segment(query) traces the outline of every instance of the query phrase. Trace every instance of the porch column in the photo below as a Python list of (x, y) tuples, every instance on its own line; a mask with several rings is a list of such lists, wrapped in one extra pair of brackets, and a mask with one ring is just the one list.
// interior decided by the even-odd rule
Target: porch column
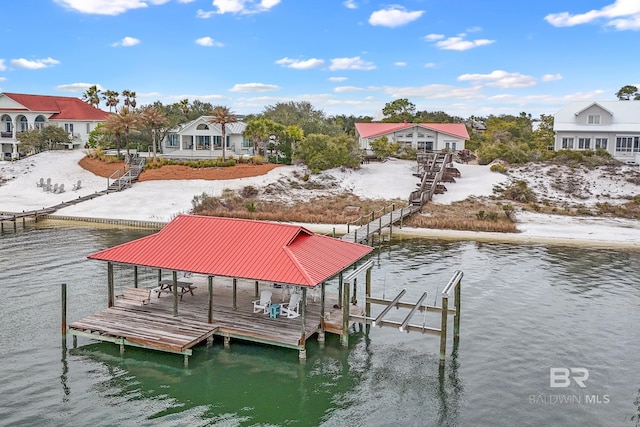
[(323, 346), (325, 341), (325, 282), (322, 282), (320, 286), (321, 286), (321, 292), (320, 299), (321, 303), (320, 308), (320, 330), (318, 334), (318, 341), (321, 346)]
[(213, 276), (208, 276), (208, 323), (212, 323), (213, 322), (213, 318), (212, 314), (213, 310)]
[(342, 347), (348, 347), (349, 334), (348, 330), (349, 326), (349, 312), (350, 308), (349, 299), (349, 283), (345, 282), (342, 286), (343, 290), (342, 301), (342, 322), (341, 341)]
[(113, 264), (109, 261), (107, 265), (108, 269), (108, 308), (113, 307), (115, 298), (114, 295), (114, 277)]
[(232, 290), (233, 296), (233, 308), (234, 310), (237, 309), (237, 279), (235, 278), (233, 278), (233, 292)]
[(138, 266), (134, 266), (134, 288), (138, 288)]
[(173, 315), (174, 317), (178, 316), (178, 292), (177, 287), (178, 289), (177, 280), (177, 271), (173, 271), (172, 273), (173, 279), (173, 295), (174, 299), (173, 308)]
[(302, 286), (302, 294), (300, 310), (301, 318), (301, 335), (300, 339), (299, 360), (302, 361), (306, 360), (306, 315), (307, 293), (307, 288)]
[[(371, 268), (368, 268), (366, 272), (365, 285), (365, 315), (368, 319), (371, 314), (371, 304), (369, 299), (371, 296)], [(368, 334), (370, 327), (368, 320), (365, 324), (365, 329)]]

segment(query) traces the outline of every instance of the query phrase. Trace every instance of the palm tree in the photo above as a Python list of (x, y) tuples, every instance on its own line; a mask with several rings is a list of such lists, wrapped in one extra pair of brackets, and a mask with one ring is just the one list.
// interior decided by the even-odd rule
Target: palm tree
[(100, 91), (97, 87), (97, 85), (93, 85), (87, 89), (86, 92), (83, 93), (82, 97), (84, 101), (96, 108), (99, 106), (100, 100)]
[(188, 120), (188, 115), (190, 111), (189, 100), (187, 99), (182, 99), (178, 104), (179, 107), (187, 120)]
[(152, 137), (153, 153), (154, 159), (156, 156), (156, 138), (157, 130), (164, 125), (168, 123), (167, 117), (160, 111), (156, 108), (152, 107), (147, 107), (142, 113), (140, 119), (142, 123), (151, 128)]
[(106, 90), (103, 94), (103, 100), (105, 100), (105, 104), (109, 107), (109, 112), (113, 111), (112, 110), (112, 107), (116, 108), (116, 112), (117, 110), (117, 106), (119, 102), (119, 96), (120, 94), (116, 91), (110, 90)]
[(136, 95), (136, 91), (124, 90), (123, 89), (122, 94), (125, 98), (124, 100), (124, 104), (126, 107), (130, 107), (131, 109), (135, 109), (136, 105), (136, 99), (135, 101)]
[(136, 129), (139, 120), (138, 115), (127, 107), (123, 107), (119, 113), (111, 115), (106, 121), (105, 126), (107, 130), (115, 135), (116, 141), (116, 145), (118, 152), (118, 158), (120, 155), (120, 146), (122, 133), (125, 135), (125, 139), (127, 154), (129, 156), (129, 136), (131, 131)]
[(234, 123), (238, 121), (237, 119), (229, 109), (228, 107), (224, 106), (217, 106), (212, 109), (210, 123), (218, 124), (221, 126), (222, 140), (222, 161), (225, 162), (226, 160), (226, 124), (230, 123)]

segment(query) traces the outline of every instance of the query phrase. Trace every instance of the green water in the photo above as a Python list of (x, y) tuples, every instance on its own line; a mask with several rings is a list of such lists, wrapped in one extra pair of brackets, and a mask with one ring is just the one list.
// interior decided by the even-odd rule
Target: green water
[[(145, 235), (140, 231), (38, 226), (0, 234), (0, 320), (0, 379), (0, 425), (94, 426), (139, 425), (183, 426), (216, 425), (226, 426), (281, 425), (294, 426), (568, 425), (639, 426), (640, 406), (640, 254), (632, 252), (464, 242), (447, 243), (417, 239), (388, 242), (373, 254), (372, 286), (374, 296), (390, 298), (407, 288), (403, 301), (414, 301), (426, 290), (431, 305), (455, 270), (463, 270), (461, 340), (456, 353), (452, 355), (450, 339), (445, 370), (438, 369), (438, 337), (400, 332), (391, 328), (372, 328), (369, 334), (352, 333), (348, 350), (341, 348), (338, 338), (330, 335), (323, 349), (315, 340), (308, 341), (307, 362), (300, 365), (296, 351), (233, 341), (229, 350), (217, 340), (212, 347), (196, 347), (186, 369), (181, 356), (127, 348), (123, 357), (115, 345), (79, 340), (80, 347), (63, 352), (60, 330), (60, 283), (67, 282), (69, 295), (68, 319), (75, 320), (103, 309), (106, 304), (105, 264), (85, 259), (89, 253)], [(590, 374), (584, 389), (574, 382), (562, 389), (550, 387), (550, 368), (585, 367)], [(412, 322), (438, 328), (438, 317), (419, 315)], [(400, 321), (406, 312), (392, 310), (389, 318)], [(574, 401), (558, 403), (559, 395)]]

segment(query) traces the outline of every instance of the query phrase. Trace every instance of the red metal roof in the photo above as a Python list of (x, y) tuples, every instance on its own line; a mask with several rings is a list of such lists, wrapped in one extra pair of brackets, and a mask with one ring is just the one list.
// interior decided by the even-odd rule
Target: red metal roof
[(24, 106), (28, 110), (34, 112), (51, 113), (50, 120), (70, 120), (93, 121), (103, 121), (107, 119), (110, 113), (104, 111), (96, 108), (90, 105), (78, 98), (56, 96), (36, 95), (7, 93), (2, 94)]
[(294, 225), (239, 219), (189, 215), (179, 215), (158, 233), (126, 243), (89, 255), (90, 259), (217, 276), (232, 277), (304, 286), (314, 286), (334, 276), (372, 251), (372, 247), (315, 234), (303, 227)]
[(442, 124), (434, 123), (355, 123), (356, 129), (360, 137), (365, 138), (369, 138), (388, 134), (394, 132), (403, 130), (414, 127), (420, 127), (425, 129), (434, 130), (438, 132), (447, 134), (461, 138), (469, 139), (469, 135), (466, 126), (461, 123), (446, 123)]

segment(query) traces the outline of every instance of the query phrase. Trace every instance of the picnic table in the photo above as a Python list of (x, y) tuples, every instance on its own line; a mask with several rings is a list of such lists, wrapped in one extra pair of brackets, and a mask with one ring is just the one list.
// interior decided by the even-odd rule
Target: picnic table
[[(173, 280), (167, 279), (162, 280), (158, 283), (159, 287), (155, 288), (154, 290), (158, 295), (158, 299), (162, 293), (173, 293), (173, 286), (174, 284)], [(194, 295), (192, 291), (198, 287), (193, 286), (192, 282), (181, 281), (177, 281), (176, 283), (179, 290), (180, 299), (182, 299), (182, 296), (187, 293)]]

